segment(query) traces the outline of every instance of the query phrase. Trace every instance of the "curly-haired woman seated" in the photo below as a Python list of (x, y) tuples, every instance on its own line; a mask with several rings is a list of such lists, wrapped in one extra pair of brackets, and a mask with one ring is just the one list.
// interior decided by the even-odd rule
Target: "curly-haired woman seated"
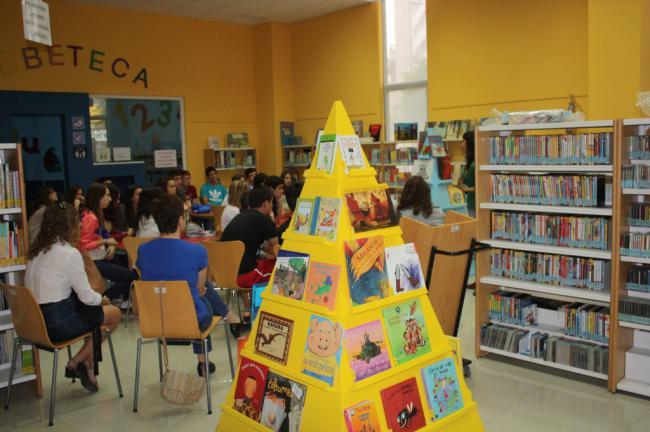
[(420, 176), (415, 175), (409, 178), (405, 184), (401, 196), (400, 201), (397, 207), (399, 217), (407, 217), (426, 224), (433, 226), (443, 224), (445, 215), (439, 207), (434, 207), (431, 198), (431, 189), (425, 180)]
[[(73, 205), (63, 202), (48, 206), (45, 210), (41, 230), (29, 249), (25, 280), (25, 284), (33, 293), (42, 310), (49, 337), (55, 343), (73, 339), (103, 325), (112, 333), (122, 317), (119, 309), (111, 305), (98, 293), (92, 290), (85, 271), (81, 253), (76, 247), (80, 237), (80, 224), (78, 214)], [(93, 368), (93, 353), (92, 338), (88, 337), (79, 351), (67, 364), (65, 374), (67, 378), (77, 377), (88, 391), (97, 391), (98, 387)]]

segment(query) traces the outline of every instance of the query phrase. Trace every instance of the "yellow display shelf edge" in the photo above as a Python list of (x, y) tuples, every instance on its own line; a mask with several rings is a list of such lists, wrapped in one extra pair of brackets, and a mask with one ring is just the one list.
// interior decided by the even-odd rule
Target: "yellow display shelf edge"
[(416, 290), (406, 292), (400, 294), (396, 294), (358, 306), (352, 306), (351, 315), (366, 313), (378, 309), (382, 309), (394, 303), (394, 298), (399, 298), (400, 303), (419, 297), (423, 295), (426, 296), (427, 294), (426, 288), (421, 288)]
[(301, 299), (296, 299), (290, 298), (269, 292), (265, 290), (261, 295), (262, 298), (268, 301), (274, 302), (291, 307), (296, 307), (315, 314), (330, 317), (335, 317), (336, 313), (323, 306), (313, 305)]

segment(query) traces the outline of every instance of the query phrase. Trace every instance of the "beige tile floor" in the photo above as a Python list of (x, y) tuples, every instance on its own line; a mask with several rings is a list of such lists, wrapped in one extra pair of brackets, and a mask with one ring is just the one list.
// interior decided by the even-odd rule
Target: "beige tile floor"
[[(217, 364), (217, 372), (212, 381), (214, 415), (206, 415), (205, 400), (190, 408), (179, 408), (164, 402), (158, 395), (158, 370), (154, 345), (144, 347), (139, 413), (132, 413), (135, 349), (138, 332), (136, 324), (130, 324), (126, 330), (122, 326), (114, 337), (125, 397), (119, 400), (109, 361), (103, 362), (100, 380), (101, 390), (96, 394), (88, 394), (80, 386), (62, 378), (58, 382), (55, 426), (47, 429), (48, 398), (36, 399), (27, 384), (15, 387), (10, 410), (0, 410), (0, 432), (48, 430), (55, 431), (177, 431), (213, 431), (219, 420), (219, 407), (230, 387), (228, 366), (225, 352), (223, 330), (218, 328), (213, 341), (216, 347), (213, 358)], [(544, 368), (532, 368), (526, 364), (489, 357), (475, 360), (472, 366), (472, 376), (468, 381), (488, 432), (524, 431), (529, 432), (586, 432), (613, 431), (650, 432), (650, 401), (624, 394), (610, 394), (601, 381), (585, 381)], [(463, 338), (465, 357), (473, 359), (474, 299), (470, 293), (466, 300), (460, 334)], [(188, 347), (172, 347), (171, 363), (175, 367), (194, 372), (196, 363)], [(49, 392), (51, 354), (42, 353), (44, 392)]]

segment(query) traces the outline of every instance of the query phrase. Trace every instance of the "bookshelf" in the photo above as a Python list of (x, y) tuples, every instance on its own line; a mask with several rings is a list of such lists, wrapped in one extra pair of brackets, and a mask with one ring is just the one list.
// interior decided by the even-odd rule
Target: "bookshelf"
[[(493, 249), (477, 256), (476, 355), (483, 356), (488, 354), (515, 359), (606, 381), (613, 392), (619, 357), (616, 338), (616, 306), (618, 295), (618, 234), (620, 226), (620, 183), (615, 180), (619, 177), (618, 122), (608, 120), (541, 124), (480, 126), (476, 130), (476, 168), (477, 238), (491, 245)], [(491, 319), (491, 311), (502, 298), (522, 301), (519, 312), (528, 321), (512, 323)], [(583, 306), (576, 310), (586, 314), (598, 312), (599, 318), (584, 322), (594, 323), (593, 332), (573, 334), (574, 325), (569, 312), (575, 302)], [(587, 336), (605, 328), (608, 320), (610, 332), (600, 341)], [(589, 363), (572, 361), (568, 353), (575, 351), (589, 359)], [(584, 247), (590, 241), (598, 245)]]
[(314, 155), (315, 155), (315, 145), (311, 144), (304, 144), (300, 145), (290, 145), (282, 146), (283, 158), (283, 170), (292, 169), (297, 170), (302, 178), (302, 172), (310, 166)]
[(226, 171), (241, 170), (249, 168), (255, 168), (257, 161), (256, 148), (252, 147), (230, 147), (232, 148), (212, 149), (204, 149), (204, 167), (214, 166), (219, 171)]
[[(0, 274), (7, 284), (22, 284), (24, 280), (25, 260), (25, 254), (27, 242), (27, 222), (22, 153), (20, 144), (8, 143), (0, 145)], [(8, 384), (14, 336), (11, 312), (0, 293), (0, 388), (5, 388)], [(14, 379), (14, 384), (33, 382), (38, 396), (42, 395), (42, 391), (38, 350), (33, 350), (31, 346), (23, 347)], [(31, 358), (34, 370), (26, 370), (27, 364)]]
[(615, 355), (614, 385), (616, 389), (644, 396), (650, 397), (650, 333), (650, 319), (644, 320), (640, 318), (632, 322), (634, 317), (624, 313), (629, 312), (628, 305), (641, 304), (648, 301), (650, 294), (645, 287), (648, 283), (636, 280), (636, 277), (643, 276), (650, 267), (650, 252), (642, 247), (637, 247), (632, 243), (634, 238), (643, 239), (650, 231), (650, 223), (644, 211), (650, 207), (650, 193), (647, 166), (650, 162), (650, 152), (648, 146), (650, 139), (650, 118), (619, 120), (618, 137), (620, 144), (618, 148), (621, 165), (621, 175), (617, 178), (622, 182), (622, 187), (618, 211), (620, 215), (620, 246), (618, 283), (619, 289), (613, 302), (616, 318), (613, 322), (616, 336)]

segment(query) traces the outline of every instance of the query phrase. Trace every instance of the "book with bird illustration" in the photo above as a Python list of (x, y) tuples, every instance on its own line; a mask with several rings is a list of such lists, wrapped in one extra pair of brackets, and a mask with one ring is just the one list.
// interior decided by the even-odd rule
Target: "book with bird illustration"
[(429, 407), (434, 414), (433, 421), (443, 418), (463, 408), (464, 404), (458, 380), (456, 362), (450, 358), (445, 358), (431, 365), (421, 369), (422, 381), (423, 381)]
[(299, 432), (307, 390), (305, 385), (269, 370), (265, 391), (260, 423), (275, 432)]
[(385, 248), (385, 254), (387, 272), (393, 294), (398, 294), (426, 287), (422, 270), (417, 252), (413, 243), (409, 243)]
[(374, 189), (369, 190), (350, 192), (345, 195), (345, 201), (352, 226), (356, 233), (389, 227), (397, 224), (397, 219), (391, 201), (387, 198), (386, 189)]
[(419, 393), (416, 378), (413, 377), (383, 389), (380, 392), (387, 424), (390, 430), (394, 431), (407, 432), (416, 431), (426, 426), (426, 420), (424, 416), (422, 404)]
[(384, 308), (382, 311), (387, 329), (391, 352), (398, 365), (431, 352), (431, 347), (420, 301), (419, 299), (414, 299)]
[(294, 322), (291, 320), (265, 312), (260, 312), (259, 320), (255, 340), (255, 352), (264, 357), (282, 364), (286, 364), (288, 356)]
[(280, 250), (277, 257), (274, 272), (272, 289), (271, 293), (299, 300), (302, 299), (303, 295), (309, 262), (309, 255), (302, 253), (284, 250)]
[(384, 241), (383, 236), (374, 236), (360, 239), (346, 241), (344, 246), (350, 294), (352, 300), (353, 306), (364, 304), (376, 300), (390, 296), (390, 291), (388, 279), (385, 272)]
[(340, 266), (320, 262), (312, 261), (309, 267), (306, 285), (305, 284), (304, 301), (313, 304), (326, 306), (330, 310), (335, 310), (335, 305), (340, 275)]

